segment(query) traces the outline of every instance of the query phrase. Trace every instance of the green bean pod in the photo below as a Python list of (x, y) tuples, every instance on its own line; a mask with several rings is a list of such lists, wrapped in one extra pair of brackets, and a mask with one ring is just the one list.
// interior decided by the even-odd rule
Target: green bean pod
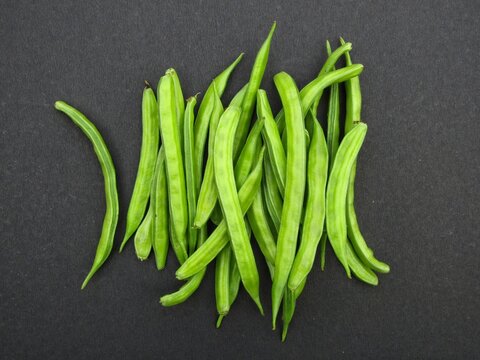
[(355, 276), (360, 280), (364, 282), (373, 286), (378, 285), (378, 278), (376, 274), (358, 258), (351, 244), (347, 240), (347, 258), (348, 264), (352, 271)]
[(312, 269), (319, 242), (323, 233), (325, 213), (325, 191), (327, 182), (328, 170), (328, 151), (326, 141), (322, 129), (312, 112), (307, 118), (312, 128), (312, 136), (308, 154), (307, 171), (307, 193), (306, 206), (302, 230), (300, 245), (293, 264), (288, 281), (288, 286), (291, 290), (295, 290), (301, 283)]
[(241, 188), (241, 187), (249, 175), (255, 159), (258, 152), (257, 148), (261, 145), (261, 140), (260, 136), (264, 125), (264, 119), (258, 119), (254, 124), (247, 138), (246, 142), (238, 159), (234, 169), (237, 188)]
[(154, 252), (157, 269), (161, 271), (165, 266), (168, 253), (169, 241), (169, 219), (167, 187), (167, 183), (165, 169), (165, 153), (163, 147), (161, 145), (157, 158), (155, 171), (150, 198), (151, 206), (153, 208), (152, 225), (152, 247)]
[(247, 212), (247, 217), (253, 233), (261, 251), (268, 264), (270, 264), (273, 268), (275, 264), (276, 248), (275, 239), (268, 224), (266, 211), (263, 205), (262, 192), (259, 190), (252, 204)]
[(274, 76), (274, 81), (280, 96), (285, 113), (285, 120), (287, 135), (287, 158), (285, 190), (281, 221), (278, 235), (275, 268), (272, 289), (272, 325), (275, 330), (276, 324), (276, 319), (288, 278), (295, 256), (298, 234), (302, 212), (305, 187), (306, 153), (303, 115), (299, 92), (293, 79), (285, 71)]
[(223, 112), (223, 107), (220, 99), (217, 93), (215, 91), (215, 103), (210, 122), (209, 131), (208, 152), (211, 156), (208, 156), (204, 174), (199, 193), (198, 198), (194, 224), (194, 226), (198, 228), (206, 224), (217, 202), (217, 191), (215, 181), (213, 162), (213, 158), (214, 144), (215, 136), (219, 121), (220, 118)]
[[(243, 52), (227, 68), (214, 79), (207, 89), (198, 110), (194, 128), (195, 140), (195, 146), (194, 150), (195, 160), (195, 179), (202, 179), (205, 147), (211, 114), (214, 108), (214, 89), (215, 87), (220, 98), (222, 96), (226, 87), (229, 78), (231, 74), (243, 57)], [(197, 186), (199, 190), (201, 184), (198, 182)]]
[(268, 60), (271, 42), (276, 26), (276, 22), (274, 22), (266, 39), (257, 54), (250, 76), (248, 85), (242, 104), (239, 122), (235, 136), (234, 145), (234, 154), (233, 158), (237, 159), (243, 145), (248, 134), (251, 118), (254, 110), (254, 106), (258, 89), (259, 89)]
[(171, 74), (167, 72), (167, 74), (161, 78), (158, 88), (161, 138), (164, 148), (169, 202), (170, 222), (173, 226), (172, 230), (171, 239), (172, 245), (181, 263), (187, 256), (186, 232), (188, 221), (187, 201), (186, 194), (185, 175), (183, 163), (182, 148), (178, 131), (176, 111), (175, 94), (173, 79)]
[(185, 167), (186, 188), (187, 194), (188, 223), (187, 232), (187, 241), (189, 254), (193, 253), (196, 247), (198, 230), (193, 227), (196, 212), (197, 190), (195, 175), (194, 148), (194, 110), (196, 103), (196, 97), (190, 97), (187, 101), (187, 106), (185, 110), (184, 131), (184, 145)]
[(265, 123), (262, 134), (268, 150), (268, 157), (271, 163), (273, 172), (281, 195), (283, 196), (285, 188), (286, 158), (284, 148), (282, 144), (282, 140), (272, 113), (266, 92), (259, 88), (257, 95), (257, 113), (259, 118), (265, 118)]
[(134, 187), (127, 214), (127, 220), (125, 235), (120, 248), (120, 253), (129, 239), (139, 226), (144, 216), (147, 204), (149, 198), (152, 181), (155, 169), (155, 165), (159, 144), (159, 116), (157, 102), (155, 98), (155, 93), (147, 82), (143, 92), (142, 107), (142, 139), (141, 150), (138, 169)]
[(102, 232), (98, 244), (93, 264), (81, 287), (83, 290), (90, 280), (106, 260), (111, 252), (116, 228), (118, 222), (119, 210), (118, 192), (117, 188), (115, 168), (107, 147), (98, 129), (79, 111), (73, 107), (62, 101), (56, 101), (54, 107), (58, 110), (66, 114), (76, 126), (78, 126), (91, 142), (100, 164), (105, 184), (106, 210), (102, 228)]
[[(327, 117), (327, 145), (329, 153), (329, 172), (331, 169), (339, 144), (340, 125), (339, 116), (340, 112), (339, 91), (339, 87), (338, 83), (331, 84), (330, 90), (328, 110)], [(331, 53), (330, 44), (327, 40), (327, 51), (330, 56)], [(335, 71), (335, 66), (331, 68)], [(346, 84), (347, 83), (351, 80), (347, 80)]]
[(238, 124), (241, 110), (237, 107), (228, 107), (220, 119), (215, 139), (214, 152), (213, 156), (214, 158), (215, 181), (217, 185), (219, 199), (227, 226), (231, 244), (243, 283), (245, 288), (256, 304), (263, 315), (263, 310), (259, 296), (259, 277), (252, 248), (249, 240), (237, 191), (234, 174), (233, 157), (233, 146), (235, 134)]
[(171, 68), (165, 72), (172, 76), (174, 86), (175, 100), (175, 107), (176, 111), (177, 123), (179, 128), (178, 132), (179, 134), (180, 144), (182, 144), (182, 149), (184, 144), (183, 139), (184, 132), (183, 127), (184, 117), (185, 105), (183, 93), (178, 75), (175, 69)]
[(277, 233), (280, 227), (282, 213), (283, 203), (282, 198), (279, 191), (273, 170), (268, 153), (264, 158), (264, 170), (263, 185), (262, 183), (265, 198), (265, 202), (268, 212), (273, 223)]
[[(349, 187), (347, 197), (347, 230), (348, 236), (359, 258), (368, 266), (374, 270), (383, 273), (388, 273), (390, 269), (389, 265), (376, 259), (372, 251), (368, 246), (360, 230), (357, 219), (354, 204), (354, 193), (356, 170), (356, 161), (352, 168), (349, 181)], [(362, 102), (359, 76), (352, 78), (345, 82), (346, 98), (345, 130), (345, 134), (352, 130), (357, 123), (361, 120), (361, 106)], [(352, 64), (349, 52), (345, 52), (346, 65)], [(341, 43), (344, 44), (344, 40), (340, 38)]]
[(140, 225), (137, 230), (134, 237), (134, 244), (135, 252), (139, 260), (143, 261), (147, 259), (152, 249), (152, 218), (153, 210), (152, 206), (150, 206), (145, 217)]
[(282, 335), (282, 343), (286, 340), (287, 335), (289, 326), (293, 318), (296, 306), (296, 301), (302, 292), (306, 283), (306, 277), (297, 288), (294, 292), (290, 288), (286, 288), (283, 300), (283, 314), (282, 318), (283, 322)]
[(231, 247), (228, 243), (222, 250), (219, 254), (216, 259), (215, 276), (215, 293), (217, 313), (220, 315), (217, 322), (217, 328), (219, 328), (222, 320), (224, 316), (228, 314), (230, 307), (229, 293), (230, 289), (230, 276), (230, 264), (232, 260), (232, 252)]
[[(202, 281), (206, 272), (206, 267), (200, 271), (195, 274), (191, 277), (188, 280), (179, 290), (170, 294), (165, 295), (160, 298), (160, 302), (163, 306), (168, 307), (180, 304), (187, 300), (191, 296), (195, 293)], [(207, 231), (206, 227), (202, 227), (199, 231), (197, 244), (199, 248), (207, 237)]]
[(326, 196), (326, 221), (328, 238), (337, 258), (344, 267), (348, 277), (351, 277), (347, 259), (347, 233), (346, 208), (347, 194), (350, 174), (354, 163), (362, 145), (367, 131), (367, 124), (360, 123), (346, 135), (339, 147), (329, 179)]
[[(218, 254), (229, 241), (227, 225), (224, 219), (216, 228), (202, 246), (197, 249), (179, 268), (175, 274), (178, 279), (185, 279), (192, 276), (206, 267)], [(263, 148), (260, 153), (259, 160), (246, 180), (240, 189), (238, 193), (242, 213), (245, 214), (251, 205), (260, 187), (262, 176), (262, 166), (264, 150)]]
[[(229, 302), (228, 309), (230, 309), (238, 295), (239, 290), (241, 281), (241, 277), (238, 268), (237, 264), (234, 258), (233, 251), (228, 243), (227, 246), (230, 250), (231, 254), (231, 259), (230, 263), (228, 287), (228, 298)], [(222, 322), (225, 315), (219, 315), (216, 325), (218, 329)], [(247, 222), (246, 224), (247, 232), (250, 239), (251, 234), (251, 230)]]

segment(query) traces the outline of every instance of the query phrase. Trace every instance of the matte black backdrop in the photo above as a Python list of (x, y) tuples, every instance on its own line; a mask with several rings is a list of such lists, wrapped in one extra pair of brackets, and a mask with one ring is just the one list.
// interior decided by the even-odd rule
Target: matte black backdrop
[[(0, 270), (2, 281), (0, 289), (0, 356), (5, 359), (126, 358), (276, 358), (405, 358), (480, 358), (479, 219), (480, 186), (479, 55), (479, 1), (406, 2), (308, 1), (301, 3), (253, 1), (180, 3), (176, 1), (2, 1), (0, 7), (0, 234)], [(136, 260), (131, 243), (122, 255), (114, 254), (82, 293), (79, 287), (91, 264), (104, 215), (103, 179), (94, 152), (82, 133), (63, 115), (53, 109), (54, 100), (65, 99), (86, 113), (98, 126), (110, 148), (118, 173), (121, 213), (115, 249), (123, 235), (126, 211), (135, 178), (141, 137), (140, 106), (144, 78), (155, 84), (167, 67), (178, 69), (186, 96), (205, 90), (211, 79), (242, 51), (247, 54), (229, 84), (225, 102), (247, 81), (252, 61), (273, 20), (279, 21), (263, 85), (277, 110), (279, 103), (271, 77), (282, 69), (292, 74), (300, 87), (315, 76), (325, 59), (324, 42), (342, 36), (354, 43), (353, 59), (366, 65), (361, 78), (364, 102), (363, 117), (370, 127), (359, 161), (357, 204), (361, 227), (378, 256), (391, 264), (392, 274), (381, 277), (377, 289), (347, 278), (330, 252), (326, 272), (322, 274), (317, 263), (298, 305), (286, 344), (280, 343), (279, 332), (271, 332), (268, 275), (265, 265), (260, 265), (263, 299), (268, 315), (263, 319), (243, 291), (220, 330), (216, 330), (212, 268), (196, 295), (180, 307), (165, 309), (158, 304), (159, 296), (180, 286), (173, 275), (177, 264), (171, 255), (165, 272), (156, 272), (152, 259), (143, 264)]]

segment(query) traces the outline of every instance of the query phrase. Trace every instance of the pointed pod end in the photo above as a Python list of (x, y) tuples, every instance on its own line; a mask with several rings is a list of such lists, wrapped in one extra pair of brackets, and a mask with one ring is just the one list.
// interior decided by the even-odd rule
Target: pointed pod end
[(150, 83), (146, 80), (144, 80), (145, 88), (146, 89), (152, 88), (151, 87)]
[(219, 315), (216, 323), (216, 327), (217, 329), (221, 327), (222, 321), (224, 317), (224, 315), (222, 314), (220, 315)]
[(288, 324), (285, 324), (282, 330), (282, 342), (285, 342), (288, 330)]

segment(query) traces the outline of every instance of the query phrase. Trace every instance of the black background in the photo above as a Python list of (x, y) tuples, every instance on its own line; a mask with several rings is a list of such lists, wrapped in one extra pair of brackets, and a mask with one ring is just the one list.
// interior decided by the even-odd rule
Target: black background
[[(370, 2), (350, 1), (317, 2), (209, 1), (182, 3), (175, 1), (2, 1), (0, 8), (0, 281), (0, 356), (5, 359), (128, 358), (245, 358), (274, 359), (315, 358), (329, 359), (392, 358), (480, 359), (479, 210), (480, 197), (479, 40), (479, 1)], [(356, 207), (364, 234), (378, 256), (390, 263), (392, 270), (375, 289), (346, 277), (330, 251), (327, 258), (327, 270), (322, 274), (317, 263), (299, 302), (286, 344), (280, 343), (279, 332), (271, 332), (268, 270), (260, 259), (261, 295), (268, 314), (263, 319), (243, 291), (219, 331), (214, 327), (215, 311), (212, 268), (196, 294), (186, 304), (167, 309), (158, 305), (159, 296), (177, 288), (175, 258), (170, 255), (166, 271), (157, 272), (153, 260), (143, 263), (136, 260), (132, 242), (121, 256), (116, 251), (83, 292), (79, 289), (94, 256), (104, 212), (103, 177), (89, 141), (64, 115), (53, 110), (54, 100), (62, 99), (77, 107), (95, 122), (110, 148), (117, 169), (121, 210), (115, 250), (123, 235), (127, 207), (135, 178), (141, 139), (141, 94), (145, 78), (155, 84), (168, 66), (177, 68), (186, 96), (205, 90), (212, 78), (243, 51), (247, 54), (230, 81), (224, 103), (247, 81), (253, 60), (274, 19), (279, 22), (263, 84), (276, 110), (280, 107), (271, 77), (281, 69), (290, 73), (301, 87), (315, 76), (326, 57), (323, 42), (343, 36), (354, 44), (353, 60), (366, 66), (361, 78), (364, 103), (363, 120), (369, 124), (369, 132), (359, 160)]]

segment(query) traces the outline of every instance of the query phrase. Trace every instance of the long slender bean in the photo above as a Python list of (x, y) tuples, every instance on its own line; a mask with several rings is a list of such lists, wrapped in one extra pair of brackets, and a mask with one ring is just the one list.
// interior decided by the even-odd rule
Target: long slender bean
[(227, 244), (222, 250), (219, 254), (216, 259), (215, 276), (215, 291), (217, 314), (218, 312), (219, 316), (217, 323), (217, 328), (219, 328), (223, 317), (228, 314), (230, 307), (229, 293), (230, 291), (230, 264), (232, 260), (232, 250), (230, 244)]
[[(357, 219), (354, 203), (354, 194), (356, 170), (356, 160), (350, 174), (349, 185), (347, 197), (347, 228), (348, 236), (358, 256), (363, 262), (374, 270), (383, 273), (388, 273), (390, 269), (389, 265), (376, 259), (372, 251), (368, 246), (360, 230)], [(345, 130), (345, 134), (352, 130), (361, 119), (361, 106), (362, 102), (359, 76), (352, 78), (345, 82), (346, 98)], [(345, 52), (346, 65), (351, 65), (351, 60), (349, 52)], [(340, 42), (344, 45), (344, 41), (341, 37)]]
[(360, 280), (366, 283), (374, 286), (378, 285), (378, 278), (376, 274), (366, 265), (358, 258), (350, 242), (347, 240), (347, 258), (348, 264), (352, 271), (355, 276)]
[[(207, 89), (201, 103), (200, 104), (196, 119), (194, 128), (195, 140), (195, 149), (194, 153), (195, 157), (195, 179), (202, 179), (205, 146), (208, 132), (211, 114), (214, 108), (214, 87), (216, 87), (217, 92), (220, 97), (222, 96), (226, 87), (229, 78), (231, 74), (243, 57), (243, 52), (227, 68), (214, 79)], [(198, 192), (201, 184), (198, 181)]]
[(151, 204), (146, 215), (137, 230), (134, 237), (134, 242), (135, 252), (139, 260), (143, 261), (147, 259), (152, 249), (152, 219), (153, 209)]
[(285, 113), (285, 120), (287, 135), (287, 158), (285, 190), (281, 221), (277, 242), (277, 249), (272, 290), (272, 323), (274, 330), (276, 326), (276, 318), (280, 307), (281, 301), (295, 255), (298, 234), (302, 212), (305, 187), (306, 153), (303, 115), (299, 92), (294, 80), (284, 71), (274, 76), (274, 81), (280, 96)]
[(157, 102), (155, 98), (155, 93), (147, 82), (143, 92), (142, 107), (142, 141), (140, 157), (134, 188), (127, 213), (127, 220), (125, 235), (120, 248), (120, 253), (129, 239), (139, 226), (143, 218), (146, 208), (150, 192), (153, 177), (155, 169), (155, 165), (159, 144), (159, 116)]
[(326, 221), (328, 238), (337, 258), (344, 267), (348, 277), (351, 277), (347, 259), (347, 248), (346, 250), (347, 238), (346, 203), (349, 178), (353, 165), (364, 140), (367, 130), (367, 125), (361, 122), (345, 136), (338, 149), (327, 187), (326, 200)]
[(326, 142), (322, 128), (314, 116), (311, 109), (307, 120), (311, 128), (312, 136), (308, 154), (307, 173), (307, 179), (308, 195), (306, 201), (306, 207), (303, 224), (300, 245), (291, 270), (288, 282), (288, 286), (291, 290), (295, 290), (306, 277), (311, 270), (313, 265), (318, 244), (323, 233), (325, 213), (325, 191), (327, 182), (328, 170), (328, 151)]
[(237, 159), (243, 145), (248, 134), (248, 131), (250, 127), (250, 121), (254, 110), (254, 106), (258, 89), (259, 89), (268, 60), (269, 53), (271, 42), (276, 26), (276, 22), (274, 22), (266, 39), (257, 54), (251, 73), (248, 85), (242, 104), (241, 113), (237, 130), (235, 135), (234, 146), (234, 159)]
[(237, 191), (234, 174), (233, 157), (233, 146), (235, 134), (238, 124), (241, 110), (237, 107), (228, 107), (220, 119), (215, 139), (214, 152), (214, 159), (215, 181), (217, 185), (219, 199), (223, 214), (227, 225), (230, 241), (244, 286), (246, 290), (254, 301), (263, 315), (263, 310), (259, 296), (259, 277), (252, 248), (249, 240)]
[(115, 168), (107, 147), (100, 133), (94, 125), (79, 111), (66, 103), (62, 101), (55, 101), (55, 108), (64, 113), (71, 119), (76, 126), (78, 126), (91, 142), (100, 164), (104, 178), (105, 186), (106, 210), (101, 233), (92, 267), (81, 287), (83, 290), (93, 276), (103, 264), (111, 252), (116, 228), (118, 221), (119, 210), (118, 193), (117, 189)]
[(197, 188), (195, 176), (194, 147), (194, 110), (196, 103), (196, 97), (190, 97), (187, 101), (187, 105), (185, 110), (184, 131), (184, 146), (185, 168), (186, 189), (187, 195), (188, 222), (187, 233), (187, 241), (189, 254), (193, 253), (196, 247), (197, 238), (198, 234), (198, 230), (193, 227), (196, 210), (197, 192)]
[(164, 269), (168, 253), (169, 241), (169, 219), (167, 187), (165, 168), (165, 155), (163, 146), (161, 146), (157, 157), (155, 173), (150, 197), (151, 205), (153, 209), (152, 224), (152, 245), (155, 257), (156, 265), (158, 270)]
[(183, 93), (178, 75), (175, 69), (171, 68), (165, 72), (172, 76), (174, 86), (175, 100), (175, 106), (176, 112), (177, 122), (179, 129), (178, 133), (179, 133), (180, 144), (182, 144), (182, 150), (183, 148), (183, 139), (184, 131), (183, 127), (184, 117), (185, 105)]
[(262, 132), (264, 140), (267, 146), (268, 153), (268, 157), (272, 166), (272, 169), (281, 195), (283, 196), (285, 188), (286, 157), (281, 138), (269, 104), (267, 95), (265, 91), (259, 88), (257, 95), (257, 113), (259, 118), (265, 118), (265, 124)]
[(173, 226), (171, 237), (172, 246), (176, 252), (180, 262), (184, 261), (187, 257), (186, 242), (186, 230), (188, 222), (188, 218), (186, 194), (185, 177), (182, 152), (177, 123), (174, 85), (172, 75), (168, 73), (161, 78), (158, 88), (159, 98), (160, 125), (162, 140), (164, 146), (170, 216), (170, 222)]
[[(194, 226), (198, 228), (206, 224), (216, 204), (218, 195), (217, 194), (217, 189), (215, 183), (213, 160), (213, 156), (208, 156), (205, 171), (198, 197)], [(220, 99), (216, 91), (214, 96), (215, 100), (215, 104), (210, 121), (209, 128), (208, 153), (213, 155), (215, 136), (220, 117), (223, 112), (223, 107)]]
[[(218, 254), (229, 241), (226, 221), (222, 221), (216, 228), (202, 246), (187, 259), (178, 269), (175, 274), (178, 279), (185, 279), (200, 271), (208, 265)], [(262, 166), (264, 150), (263, 148), (260, 153), (259, 160), (246, 180), (238, 192), (238, 196), (243, 215), (245, 214), (251, 205), (261, 184), (262, 174)]]
[(273, 170), (268, 154), (264, 158), (264, 171), (263, 184), (262, 184), (264, 193), (266, 206), (271, 219), (277, 232), (279, 231), (281, 220), (283, 203), (282, 198), (279, 191)]

